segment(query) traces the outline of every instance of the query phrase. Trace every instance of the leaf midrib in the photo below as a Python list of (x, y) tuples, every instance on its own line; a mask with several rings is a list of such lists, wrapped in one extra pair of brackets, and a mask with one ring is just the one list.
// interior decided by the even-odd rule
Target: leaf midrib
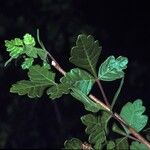
[(81, 37), (81, 41), (83, 46), (83, 50), (84, 50), (87, 57), (88, 62), (92, 71), (95, 78), (97, 78), (96, 72), (95, 71), (95, 67), (94, 69), (91, 63), (90, 59), (87, 52), (83, 42)]
[[(40, 85), (42, 84), (38, 85), (40, 84), (36, 85), (33, 86), (26, 83), (21, 83), (24, 84), (28, 85), (28, 87), (24, 88), (26, 87), (22, 88), (19, 89), (29, 89), (33, 88), (42, 87), (50, 86), (51, 84), (50, 83), (48, 84), (49, 83), (45, 84)], [(31, 83), (35, 83), (33, 82), (31, 81)], [(37, 81), (37, 83), (38, 83), (38, 82)]]
[[(39, 71), (34, 68), (32, 69), (36, 71), (35, 72), (39, 73), (39, 74), (47, 80), (54, 84), (55, 85), (57, 84), (52, 80), (51, 80)], [(53, 73), (52, 72), (52, 74), (53, 74)]]

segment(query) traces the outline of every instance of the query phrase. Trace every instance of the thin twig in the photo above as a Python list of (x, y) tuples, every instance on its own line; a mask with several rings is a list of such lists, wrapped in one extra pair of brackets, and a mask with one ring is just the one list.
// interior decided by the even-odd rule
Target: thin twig
[(101, 92), (106, 105), (109, 107), (110, 107), (110, 105), (107, 98), (102, 86), (102, 85), (99, 79), (96, 79), (96, 81)]
[(115, 104), (120, 92), (121, 92), (121, 89), (123, 85), (124, 81), (124, 76), (121, 80), (119, 87), (116, 93), (115, 94), (114, 98), (113, 98), (111, 106), (111, 110), (112, 110)]

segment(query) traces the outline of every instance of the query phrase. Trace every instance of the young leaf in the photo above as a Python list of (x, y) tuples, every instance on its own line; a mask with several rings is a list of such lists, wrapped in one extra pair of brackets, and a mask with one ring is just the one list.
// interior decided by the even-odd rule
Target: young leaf
[(41, 97), (43, 93), (46, 88), (56, 84), (54, 81), (55, 75), (55, 74), (51, 72), (47, 69), (38, 65), (34, 66), (31, 66), (29, 69), (28, 75), (30, 79), (31, 80), (24, 80), (20, 81), (13, 85), (12, 86), (10, 90), (10, 92), (14, 93), (18, 93), (19, 95), (23, 95), (27, 94), (30, 98)]
[(24, 53), (29, 57), (33, 58), (37, 58), (37, 48), (34, 47), (30, 45), (25, 45), (25, 49)]
[(36, 43), (35, 44), (35, 40), (34, 37), (31, 37), (33, 36), (28, 33), (26, 33), (23, 38), (23, 41), (25, 45), (29, 45), (33, 47), (34, 47)]
[(143, 144), (136, 141), (133, 141), (130, 146), (130, 150), (148, 150), (148, 147), (147, 149), (146, 145)]
[(32, 65), (34, 61), (34, 59), (32, 58), (25, 58), (25, 60), (22, 64), (22, 66), (21, 64), (22, 69), (29, 69)]
[(43, 63), (43, 67), (47, 69), (51, 69), (51, 66), (47, 63), (49, 62), (45, 61)]
[(61, 84), (57, 84), (51, 87), (47, 90), (47, 93), (51, 99), (54, 99), (59, 98), (64, 94), (68, 94), (70, 91), (70, 85), (66, 83), (59, 83)]
[(44, 50), (39, 48), (36, 48), (36, 49), (38, 56), (42, 59), (40, 60), (46, 61), (47, 57), (47, 51)]
[(73, 92), (71, 92), (71, 95), (78, 100), (84, 104), (86, 110), (88, 111), (95, 112), (99, 112), (97, 111), (104, 109), (102, 107), (94, 102), (87, 96), (81, 91), (79, 89), (73, 88), (72, 89)]
[(87, 36), (83, 34), (79, 35), (76, 42), (76, 46), (71, 49), (71, 53), (70, 62), (76, 65), (77, 66), (87, 70), (93, 74), (95, 76), (96, 73), (95, 68), (101, 51), (102, 47), (100, 46), (99, 45), (98, 41), (94, 41), (94, 40), (93, 36), (89, 35), (90, 36)]
[(113, 141), (109, 141), (107, 144), (107, 145), (106, 149), (109, 150), (114, 150), (115, 147), (115, 143)]
[(64, 145), (65, 149), (73, 150), (77, 149), (75, 150), (81, 150), (82, 142), (81, 140), (80, 142), (80, 140), (76, 138), (72, 138), (72, 139), (65, 141)]
[(93, 77), (94, 76), (92, 76), (87, 72), (81, 69), (77, 68), (73, 69), (70, 72), (66, 73), (66, 75), (65, 76), (61, 78), (61, 82), (63, 83), (67, 83), (68, 84), (72, 87), (74, 87), (78, 89), (83, 93), (87, 95), (87, 93), (88, 95), (95, 81)]
[(129, 148), (129, 146), (128, 141), (126, 137), (122, 137), (124, 138), (119, 138), (115, 140), (116, 145), (115, 150), (128, 150)]
[(122, 78), (123, 76), (124, 78), (124, 74), (123, 70), (127, 68), (128, 59), (125, 57), (119, 56), (116, 60), (114, 56), (111, 56), (107, 58), (101, 65), (99, 69), (98, 76), (100, 80), (107, 81), (111, 81)]
[[(87, 114), (89, 115), (82, 116), (81, 119), (82, 123), (86, 126), (87, 126), (86, 130), (85, 131), (88, 135), (89, 133), (89, 142), (92, 144), (101, 146), (101, 144), (105, 142), (106, 138), (106, 137), (103, 125), (102, 126), (102, 121), (100, 116), (97, 116), (97, 117), (91, 114)], [(100, 150), (100, 147), (99, 148)]]
[(21, 53), (22, 55), (22, 53), (24, 49), (23, 43), (21, 39), (17, 38), (13, 39), (15, 40), (12, 40), (8, 41), (10, 40), (5, 40), (5, 43), (6, 49), (9, 53), (9, 55), (13, 58), (17, 58)]
[(144, 111), (145, 113), (145, 108), (146, 107), (142, 106), (142, 100), (138, 99), (133, 102), (134, 103), (129, 102), (123, 106), (122, 110), (121, 111), (120, 115), (124, 120), (126, 122), (138, 132), (142, 130), (145, 126), (147, 124), (148, 118), (146, 115), (143, 115)]

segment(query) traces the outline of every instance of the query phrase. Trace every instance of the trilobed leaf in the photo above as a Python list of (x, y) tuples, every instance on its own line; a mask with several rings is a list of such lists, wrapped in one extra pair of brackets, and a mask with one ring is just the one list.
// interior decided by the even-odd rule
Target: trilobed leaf
[(133, 141), (130, 146), (130, 150), (148, 150), (147, 146), (143, 144), (136, 141)]
[(75, 88), (72, 88), (73, 93), (72, 91), (71, 94), (71, 95), (82, 103), (84, 104), (86, 110), (93, 112), (98, 112), (98, 111), (103, 109), (101, 106), (94, 102), (86, 95), (80, 90)]
[(31, 34), (27, 33), (26, 33), (23, 38), (23, 41), (25, 45), (29, 45), (34, 47), (36, 43), (34, 38)]
[(9, 53), (9, 55), (13, 58), (17, 58), (21, 53), (22, 55), (23, 49), (24, 51), (23, 41), (21, 39), (17, 38), (14, 39), (9, 41), (10, 40), (5, 40), (5, 43), (6, 49)]
[(95, 68), (101, 51), (102, 47), (100, 46), (99, 45), (98, 41), (95, 41), (93, 37), (94, 36), (88, 35), (90, 36), (87, 36), (83, 34), (79, 35), (76, 42), (76, 46), (75, 46), (71, 49), (71, 53), (70, 62), (74, 64), (79, 67), (80, 67), (89, 71), (95, 76)]
[(127, 68), (128, 59), (125, 57), (119, 56), (116, 60), (114, 56), (111, 56), (107, 58), (101, 65), (99, 69), (98, 76), (100, 80), (107, 81), (111, 81), (122, 78), (124, 75), (124, 74), (123, 70)]
[(145, 108), (142, 104), (142, 100), (138, 99), (139, 100), (135, 100), (133, 103), (129, 102), (123, 106), (123, 107), (120, 114), (121, 116), (124, 120), (126, 122), (138, 132), (142, 130), (145, 126), (147, 124), (148, 118), (146, 115), (143, 115), (144, 111), (145, 113)]
[(74, 69), (73, 69), (69, 72), (65, 74), (65, 76), (61, 78), (61, 83), (66, 83), (70, 85), (72, 87), (74, 87), (78, 89), (82, 92), (87, 95), (87, 93), (88, 95), (95, 81), (95, 79), (87, 72), (81, 69), (77, 68), (76, 68)]
[(82, 141), (80, 141), (80, 140), (76, 138), (72, 138), (72, 139), (65, 141), (64, 145), (65, 149), (74, 150), (74, 149), (79, 150), (81, 150), (82, 145)]
[(95, 116), (91, 114), (87, 114), (89, 115), (86, 115), (82, 117), (81, 118), (82, 123), (86, 126), (86, 130), (85, 131), (89, 136), (89, 142), (92, 144), (99, 146), (100, 147), (96, 147), (94, 148), (100, 149), (101, 144), (105, 142), (106, 138), (105, 131), (104, 126), (105, 126), (103, 121), (100, 116)]
[(20, 81), (15, 84), (13, 84), (10, 90), (10, 92), (14, 93), (18, 93), (19, 95), (23, 95), (27, 94), (30, 98), (41, 97), (43, 93), (46, 88), (56, 84), (54, 81), (55, 75), (54, 73), (45, 68), (38, 65), (34, 66), (31, 66), (29, 69), (28, 75), (30, 80), (24, 80)]

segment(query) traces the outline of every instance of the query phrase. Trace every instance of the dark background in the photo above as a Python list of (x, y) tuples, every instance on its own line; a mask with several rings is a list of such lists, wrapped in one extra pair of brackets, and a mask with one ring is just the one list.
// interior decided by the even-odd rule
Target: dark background
[[(47, 96), (44, 96), (40, 99), (30, 99), (25, 96), (20, 97), (14, 94), (9, 93), (10, 86), (17, 81), (25, 78), (26, 76), (19, 66), (13, 63), (8, 65), (5, 69), (2, 64), (9, 58), (8, 54), (5, 50), (4, 44), (4, 40), (8, 39), (12, 39), (16, 37), (21, 37), (28, 32), (35, 36), (36, 36), (36, 28), (40, 29), (41, 38), (47, 48), (53, 55), (63, 68), (67, 71), (74, 67), (68, 60), (70, 55), (70, 49), (75, 43), (78, 34), (82, 33), (91, 34), (102, 44), (103, 50), (99, 60), (99, 64), (105, 60), (108, 56), (113, 55), (117, 56), (121, 55), (129, 58), (129, 64), (126, 73), (125, 83), (120, 97), (115, 110), (119, 112), (119, 109), (128, 101), (132, 101), (138, 98), (143, 99), (143, 103), (147, 108), (146, 114), (149, 116), (150, 81), (149, 76), (150, 69), (149, 65), (150, 35), (150, 17), (148, 4), (144, 3), (141, 4), (134, 0), (129, 2), (130, 3), (121, 1), (120, 2), (108, 1), (103, 2), (99, 0), (29, 0), (12, 0), (14, 1), (7, 0), (3, 1), (0, 1), (0, 53), (1, 57), (0, 72), (0, 148), (62, 148), (65, 140), (74, 137), (80, 138), (83, 141), (88, 140), (84, 133), (84, 127), (79, 120), (81, 116), (88, 113), (84, 109), (83, 105), (70, 96), (66, 95), (55, 101), (50, 100)], [(109, 99), (111, 99), (119, 83), (118, 80), (114, 82), (102, 83)], [(96, 88), (91, 92), (97, 93)], [(101, 97), (100, 93), (97, 97)]]

